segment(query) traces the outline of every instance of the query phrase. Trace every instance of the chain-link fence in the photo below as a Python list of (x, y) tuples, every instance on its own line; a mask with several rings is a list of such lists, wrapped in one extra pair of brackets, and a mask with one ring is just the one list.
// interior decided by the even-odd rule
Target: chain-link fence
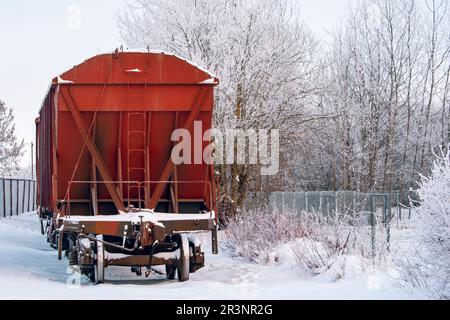
[(21, 214), (25, 212), (34, 211), (36, 208), (35, 194), (36, 186), (34, 180), (22, 179), (18, 179), (0, 178), (0, 217), (7, 217)]

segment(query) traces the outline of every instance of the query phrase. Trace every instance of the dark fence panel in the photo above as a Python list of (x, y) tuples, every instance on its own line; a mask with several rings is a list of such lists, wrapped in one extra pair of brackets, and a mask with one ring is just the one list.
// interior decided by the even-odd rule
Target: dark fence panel
[(23, 213), (36, 210), (35, 181), (27, 179), (20, 179), (0, 178), (0, 217), (5, 217), (16, 216)]

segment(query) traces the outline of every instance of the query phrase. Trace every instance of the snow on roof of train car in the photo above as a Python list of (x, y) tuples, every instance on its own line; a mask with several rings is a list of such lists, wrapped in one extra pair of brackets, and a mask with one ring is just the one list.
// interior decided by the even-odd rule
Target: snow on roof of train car
[[(209, 85), (219, 85), (219, 79), (210, 71), (189, 60), (178, 55), (177, 54), (161, 50), (141, 49), (116, 49), (115, 51), (107, 53), (99, 54), (85, 60), (81, 63), (66, 71), (62, 73), (58, 76), (53, 79), (53, 84), (68, 84), (76, 82), (70, 79), (65, 79), (64, 75), (83, 65), (88, 63), (92, 60), (97, 59), (102, 56), (118, 54), (134, 54), (138, 53), (147, 54), (161, 55), (175, 58), (178, 60), (183, 62), (197, 70), (205, 74), (208, 78), (197, 82), (198, 84)], [(145, 73), (145, 71), (137, 67), (132, 67), (122, 71), (129, 73)]]

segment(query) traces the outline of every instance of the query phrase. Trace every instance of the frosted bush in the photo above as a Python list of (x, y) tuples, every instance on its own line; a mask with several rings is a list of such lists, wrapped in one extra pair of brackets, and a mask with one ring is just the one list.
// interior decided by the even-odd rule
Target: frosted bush
[(444, 153), (441, 148), (441, 155), (437, 157), (431, 173), (428, 177), (422, 176), (418, 193), (420, 200), (416, 206), (417, 224), (417, 231), (412, 237), (411, 242), (413, 245), (413, 249), (409, 256), (398, 260), (399, 271), (402, 276), (402, 279), (408, 288), (418, 291), (432, 298), (443, 299), (450, 299), (450, 152)]

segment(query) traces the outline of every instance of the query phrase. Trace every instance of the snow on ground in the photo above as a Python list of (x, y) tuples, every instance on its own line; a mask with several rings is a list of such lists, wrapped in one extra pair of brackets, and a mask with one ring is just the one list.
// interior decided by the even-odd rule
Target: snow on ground
[(68, 285), (68, 280), (73, 279), (74, 275), (68, 272), (68, 260), (58, 261), (56, 251), (51, 248), (41, 234), (38, 219), (34, 212), (17, 217), (0, 219), (0, 299), (165, 299), (190, 299), (194, 300), (215, 299), (259, 299), (263, 300), (282, 299), (409, 299), (414, 298), (394, 285), (394, 282), (387, 273), (363, 271), (359, 269), (357, 258), (343, 257), (342, 270), (343, 278), (337, 281), (331, 276), (323, 275), (314, 277), (300, 273), (293, 265), (289, 253), (278, 265), (259, 265), (237, 258), (233, 258), (223, 251), (218, 255), (211, 255), (209, 235), (202, 236), (206, 254), (206, 266), (192, 275), (189, 282), (182, 283), (165, 280), (165, 276), (152, 274), (149, 278), (137, 278), (126, 268), (107, 269), (105, 284), (98, 285), (86, 284), (80, 286)]

